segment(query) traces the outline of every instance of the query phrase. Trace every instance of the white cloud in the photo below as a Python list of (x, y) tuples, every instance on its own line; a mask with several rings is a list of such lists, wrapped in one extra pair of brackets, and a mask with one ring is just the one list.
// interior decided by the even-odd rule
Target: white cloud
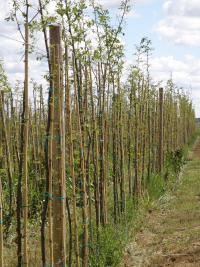
[[(123, 1), (121, 0), (96, 0), (96, 3), (98, 3), (103, 5), (107, 7), (108, 8), (119, 7), (121, 2)], [(140, 5), (140, 4), (142, 5), (151, 3), (156, 0), (130, 0), (130, 4), (131, 6)]]
[(9, 11), (10, 7), (9, 3), (7, 2), (9, 1), (0, 1), (0, 22), (5, 16), (6, 15), (7, 15)]
[[(200, 45), (200, 18), (197, 17), (198, 11), (200, 15), (200, 1), (190, 0), (171, 0), (165, 2), (163, 7), (165, 11), (166, 17), (156, 25), (156, 29), (160, 34), (177, 43), (181, 43), (193, 45)], [(172, 72), (174, 80), (177, 84), (186, 88), (192, 87), (191, 94), (196, 107), (197, 115), (200, 116), (200, 60), (187, 53), (181, 61), (172, 56), (162, 57), (156, 57), (152, 58), (151, 71), (155, 80), (162, 80), (166, 81)], [(24, 47), (20, 43), (1, 36), (4, 35), (19, 41), (21, 39), (15, 24), (5, 22), (4, 19), (7, 15), (9, 11), (8, 1), (4, 0), (0, 0), (0, 56), (4, 61), (5, 69), (12, 84), (14, 84), (19, 78), (23, 83), (24, 75), (23, 53)], [(39, 82), (44, 82), (43, 76), (48, 68), (45, 60), (41, 62), (36, 60), (33, 54), (30, 58), (30, 78), (33, 78)], [(100, 0), (96, 2), (103, 2), (110, 7), (119, 6), (121, 0), (114, 0), (110, 1), (106, 0)], [(36, 46), (45, 51), (43, 38), (39, 38)], [(152, 0), (134, 0), (134, 4), (147, 4), (154, 1)], [(138, 15), (133, 8), (129, 16), (138, 17)]]
[(110, 0), (112, 1), (104, 0), (99, 0), (95, 2), (103, 5), (109, 8), (112, 7), (110, 8), (115, 7), (116, 7), (120, 6), (121, 0)]
[[(4, 67), (9, 79), (9, 82), (14, 86), (18, 80), (23, 84), (24, 76), (24, 51), (23, 40), (20, 35), (17, 29), (16, 23), (9, 21), (10, 22), (5, 21), (5, 18), (8, 17), (11, 6), (10, 7), (9, 1), (5, 0), (0, 0), (0, 30), (1, 28), (0, 35), (0, 60), (3, 60)], [(47, 69), (46, 60), (41, 61), (37, 61), (35, 55), (30, 55), (29, 59), (30, 79), (34, 78), (33, 79), (38, 82), (45, 84), (45, 80), (41, 77), (45, 75)], [(43, 38), (37, 35), (37, 46), (36, 50), (41, 54), (41, 53), (45, 54), (45, 50)], [(31, 3), (32, 4), (38, 3), (36, 0), (32, 0)], [(32, 10), (30, 14), (32, 15), (36, 12)], [(21, 23), (22, 28), (23, 26), (23, 19)]]
[(200, 13), (200, 4), (199, 0), (165, 0), (165, 2), (163, 5), (163, 7), (166, 13), (170, 15), (195, 17), (199, 17)]
[(151, 70), (152, 76), (155, 81), (163, 80), (165, 83), (169, 79), (171, 74), (172, 74), (174, 82), (179, 86), (181, 86), (186, 89), (187, 89), (193, 101), (196, 111), (196, 115), (200, 118), (200, 104), (199, 106), (200, 100), (200, 58), (196, 58), (192, 55), (186, 54), (182, 60), (178, 60), (173, 56), (160, 57), (156, 57), (152, 58), (151, 65)]
[(200, 28), (200, 0), (165, 0), (163, 7), (165, 13), (165, 17), (161, 20), (154, 26), (154, 30), (164, 37), (168, 39), (177, 44), (181, 44), (195, 46), (200, 46), (200, 34), (199, 36)]
[(126, 18), (130, 18), (133, 19), (131, 18), (137, 19), (141, 18), (141, 15), (133, 10), (131, 10), (126, 16)]

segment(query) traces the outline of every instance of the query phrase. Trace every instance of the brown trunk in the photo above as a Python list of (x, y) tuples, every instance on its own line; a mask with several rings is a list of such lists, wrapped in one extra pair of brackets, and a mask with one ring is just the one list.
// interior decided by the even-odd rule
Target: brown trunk
[(4, 260), (3, 245), (3, 204), (2, 200), (3, 202), (3, 196), (2, 187), (1, 178), (0, 180), (0, 267), (3, 267), (4, 265)]
[(10, 148), (7, 129), (6, 124), (5, 116), (4, 111), (4, 92), (2, 91), (0, 91), (0, 111), (2, 120), (3, 128), (3, 132), (5, 141), (6, 153), (6, 159), (8, 176), (9, 188), (9, 218), (10, 216), (9, 226), (10, 226), (12, 214), (13, 213), (12, 210), (13, 194), (12, 183), (13, 185), (12, 178), (12, 172), (13, 174), (12, 168), (11, 157)]
[(159, 172), (161, 175), (163, 168), (163, 88), (160, 88), (159, 91), (159, 147), (158, 162)]
[(50, 28), (50, 51), (51, 57), (52, 75), (51, 79), (52, 79), (53, 90), (54, 110), (53, 132), (52, 149), (52, 153), (53, 157), (52, 164), (52, 178), (53, 208), (52, 206), (53, 214), (53, 258), (55, 267), (60, 267), (66, 264), (66, 253), (65, 249), (66, 229), (65, 231), (66, 224), (65, 215), (66, 205), (65, 201), (66, 197), (65, 188), (65, 164), (64, 159), (65, 147), (63, 146), (64, 140), (63, 115), (63, 96), (62, 73), (62, 66), (61, 59), (62, 61), (61, 40), (61, 29), (59, 25), (51, 25)]
[(76, 261), (76, 267), (80, 267), (80, 262), (78, 232), (77, 212), (76, 197), (77, 192), (76, 187), (76, 180), (74, 168), (74, 151), (72, 129), (71, 107), (72, 103), (71, 102), (71, 92), (70, 88), (69, 71), (69, 64), (68, 59), (69, 61), (68, 51), (68, 47), (66, 46), (65, 50), (65, 54), (66, 58), (65, 61), (66, 67), (65, 65), (66, 77), (66, 107), (67, 121), (66, 123), (68, 136), (69, 142), (69, 156), (70, 172), (72, 180), (72, 186), (73, 194), (72, 198), (73, 212), (73, 230), (74, 242), (74, 246)]

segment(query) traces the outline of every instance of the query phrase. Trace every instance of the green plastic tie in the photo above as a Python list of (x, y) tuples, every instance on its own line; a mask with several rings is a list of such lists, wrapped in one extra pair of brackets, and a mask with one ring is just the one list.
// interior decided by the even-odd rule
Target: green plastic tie
[(48, 192), (45, 192), (44, 195), (44, 197), (48, 197), (46, 198), (52, 199), (53, 197), (53, 195)]
[(65, 199), (65, 197), (63, 196), (59, 196), (57, 197), (57, 196), (53, 198), (56, 198), (57, 200), (64, 201)]

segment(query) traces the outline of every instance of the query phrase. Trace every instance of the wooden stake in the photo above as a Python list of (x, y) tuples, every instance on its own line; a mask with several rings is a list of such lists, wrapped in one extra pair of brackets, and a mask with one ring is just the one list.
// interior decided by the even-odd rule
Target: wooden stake
[(2, 188), (1, 177), (0, 180), (0, 267), (3, 267), (4, 265), (3, 249), (3, 212), (2, 197)]
[(65, 148), (64, 144), (63, 109), (63, 96), (62, 71), (62, 65), (61, 60), (62, 56), (61, 45), (61, 29), (60, 25), (51, 25), (50, 28), (50, 52), (52, 71), (53, 98), (54, 100), (54, 115), (53, 130), (52, 151), (54, 156), (52, 163), (53, 170), (52, 171), (52, 179), (53, 187), (52, 189), (53, 197), (53, 253), (54, 267), (58, 267), (65, 266), (66, 262), (66, 251), (65, 247), (66, 223), (65, 213), (66, 207), (65, 176), (65, 163), (64, 158)]
[(159, 173), (162, 173), (163, 167), (163, 88), (159, 88), (159, 148), (158, 163)]

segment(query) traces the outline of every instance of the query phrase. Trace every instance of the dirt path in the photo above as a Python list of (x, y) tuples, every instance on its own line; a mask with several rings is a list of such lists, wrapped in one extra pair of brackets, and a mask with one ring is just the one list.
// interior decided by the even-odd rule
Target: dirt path
[(190, 160), (185, 167), (180, 181), (177, 190), (163, 198), (159, 207), (145, 218), (144, 226), (136, 236), (135, 240), (127, 246), (125, 253), (124, 261), (122, 265), (124, 267), (164, 267), (168, 266), (185, 267), (200, 267), (200, 139), (194, 149), (191, 162)]

